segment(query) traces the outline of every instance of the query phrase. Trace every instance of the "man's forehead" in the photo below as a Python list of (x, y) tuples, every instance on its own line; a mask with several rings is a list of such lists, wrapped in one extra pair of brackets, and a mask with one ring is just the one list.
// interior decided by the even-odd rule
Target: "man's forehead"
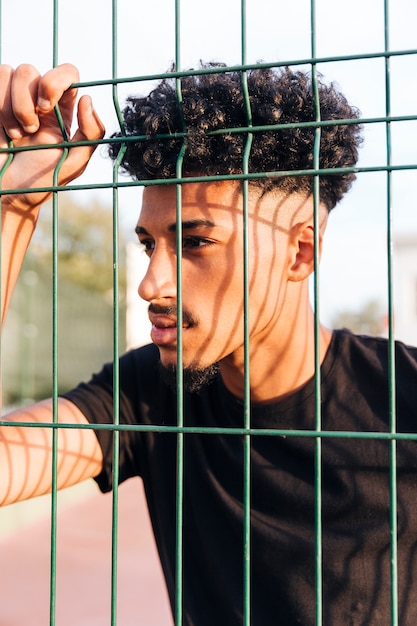
[(203, 203), (218, 199), (224, 199), (225, 201), (242, 197), (242, 185), (241, 181), (233, 180), (226, 180), (216, 181), (210, 179), (206, 181), (186, 182), (178, 185), (169, 183), (148, 186), (144, 188), (143, 195), (143, 202), (151, 202), (154, 200), (164, 199), (168, 202), (176, 201), (181, 196), (183, 203)]
[[(138, 224), (147, 228), (146, 224), (164, 223), (165, 227), (177, 221), (177, 215), (181, 213), (181, 220), (209, 220), (216, 224), (232, 219), (235, 226), (244, 213), (245, 198), (242, 189), (242, 181), (228, 180), (224, 181), (194, 182), (182, 184), (180, 188), (176, 185), (170, 184), (150, 186), (144, 189), (142, 207), (139, 217)], [(273, 191), (263, 195), (259, 189), (250, 186), (247, 196), (247, 206), (249, 219), (269, 223), (273, 228), (289, 227), (292, 222), (297, 222), (311, 217), (313, 209), (313, 202), (311, 197), (307, 197), (297, 194), (285, 194)]]
[(180, 207), (182, 211), (199, 213), (205, 215), (214, 210), (242, 210), (242, 198), (241, 185), (236, 181), (213, 181), (209, 182), (199, 182), (182, 184), (179, 189), (176, 185), (169, 184), (158, 186), (149, 186), (144, 189), (139, 220), (149, 218), (156, 215), (159, 219), (175, 215)]

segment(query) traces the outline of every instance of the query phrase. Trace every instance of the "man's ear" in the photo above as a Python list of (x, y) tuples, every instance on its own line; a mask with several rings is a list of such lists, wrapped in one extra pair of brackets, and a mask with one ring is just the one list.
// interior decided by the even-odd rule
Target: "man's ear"
[[(304, 280), (313, 273), (314, 269), (314, 245), (315, 247), (314, 226), (311, 220), (294, 226), (291, 233), (290, 239), (289, 252), (288, 279), (295, 282)], [(320, 231), (319, 238), (319, 257), (321, 253), (322, 239), (322, 234)]]

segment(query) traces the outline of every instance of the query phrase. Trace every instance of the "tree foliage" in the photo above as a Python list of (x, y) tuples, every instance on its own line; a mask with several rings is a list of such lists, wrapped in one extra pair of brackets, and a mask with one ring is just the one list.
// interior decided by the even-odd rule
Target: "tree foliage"
[[(112, 293), (113, 283), (113, 220), (111, 207), (97, 201), (86, 206), (73, 201), (74, 195), (67, 192), (59, 194), (58, 211), (58, 364), (57, 373), (59, 391), (64, 391), (86, 379), (104, 363), (113, 359), (114, 314)], [(53, 344), (52, 235), (52, 204), (44, 204), (38, 225), (24, 262), (11, 302), (2, 339), (2, 368), (3, 400), (5, 404), (30, 402), (52, 395)], [(125, 287), (124, 232), (120, 240), (119, 303), (118, 337), (123, 350), (125, 344)]]
[[(59, 278), (77, 284), (94, 292), (103, 293), (109, 292), (113, 286), (113, 217), (111, 207), (104, 205), (97, 200), (87, 206), (76, 203), (71, 194), (66, 193), (59, 196), (58, 213), (58, 272)], [(35, 257), (37, 261), (51, 265), (53, 253), (52, 244), (53, 218), (52, 204), (47, 204), (42, 209), (41, 216), (28, 254)], [(122, 233), (119, 248), (119, 287), (124, 295), (126, 280), (124, 257), (124, 242)]]

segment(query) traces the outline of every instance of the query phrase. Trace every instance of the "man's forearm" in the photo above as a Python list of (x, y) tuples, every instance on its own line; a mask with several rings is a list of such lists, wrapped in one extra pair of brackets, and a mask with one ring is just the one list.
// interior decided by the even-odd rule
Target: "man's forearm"
[(18, 277), (23, 260), (35, 228), (39, 212), (39, 208), (26, 211), (13, 207), (8, 197), (2, 199), (1, 203), (2, 211), (2, 229), (1, 252), (1, 304), (2, 326), (3, 326), (11, 296)]

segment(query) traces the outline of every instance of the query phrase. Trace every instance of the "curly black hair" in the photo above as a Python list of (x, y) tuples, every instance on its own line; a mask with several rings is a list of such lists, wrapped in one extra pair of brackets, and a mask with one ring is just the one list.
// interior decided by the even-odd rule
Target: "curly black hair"
[[(125, 136), (138, 136), (138, 140), (129, 142), (121, 164), (122, 170), (139, 180), (175, 178), (177, 159), (183, 143), (182, 133), (187, 132), (187, 142), (181, 175), (232, 175), (241, 173), (247, 132), (212, 132), (227, 129), (248, 127), (248, 116), (242, 84), (242, 71), (223, 71), (214, 73), (190, 74), (181, 78), (181, 104), (178, 97), (174, 78), (166, 78), (146, 97), (130, 97), (123, 112)], [(252, 126), (285, 125), (312, 122), (316, 119), (312, 80), (307, 73), (292, 70), (263, 68), (259, 67), (246, 72), (252, 120)], [(314, 127), (282, 127), (254, 132), (249, 161), (249, 173), (303, 170), (313, 169)], [(354, 168), (358, 157), (358, 148), (361, 142), (361, 128), (359, 123), (324, 125), (321, 132), (319, 168)], [(359, 114), (333, 84), (327, 85), (318, 80), (318, 89), (321, 120), (359, 120)], [(250, 184), (260, 187), (262, 193), (278, 188), (286, 193), (298, 192), (309, 196), (312, 192), (314, 177), (306, 175), (270, 176), (251, 179)], [(330, 211), (349, 189), (356, 175), (351, 171), (320, 175), (320, 198)], [(116, 133), (112, 137), (121, 137), (121, 142), (110, 143), (109, 151), (111, 158), (116, 159), (123, 141), (123, 133)], [(203, 64), (202, 69), (214, 66)], [(217, 63), (215, 67), (226, 67)]]

